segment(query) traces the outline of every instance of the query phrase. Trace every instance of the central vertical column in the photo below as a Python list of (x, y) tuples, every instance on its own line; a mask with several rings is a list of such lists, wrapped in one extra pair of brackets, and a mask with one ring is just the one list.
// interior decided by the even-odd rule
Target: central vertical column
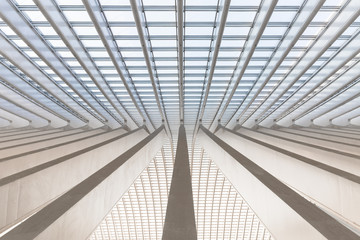
[(173, 173), (168, 202), (162, 240), (193, 240), (197, 239), (197, 234), (196, 229), (192, 189), (189, 162), (188, 150), (184, 125), (180, 125), (179, 130), (177, 148)]

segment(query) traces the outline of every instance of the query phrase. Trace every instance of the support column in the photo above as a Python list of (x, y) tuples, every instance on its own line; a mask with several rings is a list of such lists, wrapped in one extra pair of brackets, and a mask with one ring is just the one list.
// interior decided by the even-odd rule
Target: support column
[[(148, 164), (163, 144), (165, 136), (164, 127), (162, 126), (129, 149), (86, 178), (29, 218), (0, 238), (2, 240), (14, 240), (47, 239), (60, 240), (64, 239), (71, 240), (86, 239), (126, 191)], [(117, 145), (112, 148), (116, 150), (121, 146)], [(53, 188), (58, 187), (53, 181)]]
[(189, 162), (188, 150), (184, 125), (180, 125), (179, 130), (177, 148), (173, 173), (168, 202), (162, 240), (197, 240), (197, 235), (193, 202), (193, 198)]
[[(308, 201), (260, 166), (253, 162), (216, 136), (202, 126), (198, 138), (213, 160), (233, 185), (241, 194), (276, 239), (290, 239), (294, 240), (311, 239), (331, 239), (335, 240), (342, 239), (349, 239), (358, 240), (359, 236), (347, 228), (315, 205)], [(267, 161), (266, 154), (263, 158), (263, 162)]]

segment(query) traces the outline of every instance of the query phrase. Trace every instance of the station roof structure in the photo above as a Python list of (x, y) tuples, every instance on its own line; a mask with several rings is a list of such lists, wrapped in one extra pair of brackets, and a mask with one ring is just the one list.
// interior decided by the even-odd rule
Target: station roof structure
[(150, 133), (164, 124), (169, 140), (114, 208), (90, 237), (90, 239), (157, 239), (161, 237), (174, 158), (178, 128), (183, 122), (187, 132), (197, 226), (199, 239), (234, 239), (247, 237), (251, 239), (272, 239), (271, 234), (252, 211), (246, 202), (197, 143), (196, 138), (200, 124), (214, 133), (219, 125), (232, 129), (236, 128), (349, 127), (360, 127), (360, 1), (356, 0), (128, 0), (1, 0), (0, 6), (0, 127), (5, 128), (118, 128), (135, 129), (144, 125)]

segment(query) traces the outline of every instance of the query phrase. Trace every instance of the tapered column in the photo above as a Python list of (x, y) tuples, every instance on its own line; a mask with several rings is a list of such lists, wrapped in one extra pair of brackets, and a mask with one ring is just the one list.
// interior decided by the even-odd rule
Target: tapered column
[(188, 151), (186, 136), (184, 125), (181, 125), (179, 129), (177, 148), (173, 173), (167, 208), (165, 221), (162, 240), (193, 240), (197, 239), (193, 199), (191, 180)]
[[(234, 148), (213, 134), (202, 126), (198, 136), (201, 143), (212, 159), (237, 190), (238, 190), (250, 206), (273, 235), (277, 239), (290, 239), (294, 240), (311, 239), (359, 239), (359, 236), (347, 228), (315, 205), (304, 198), (261, 166), (270, 160), (267, 155), (262, 155), (262, 163), (252, 161)], [(239, 148), (239, 144), (235, 147)], [(287, 171), (284, 167), (283, 171)], [(251, 150), (256, 152), (256, 149)]]
[[(70, 189), (66, 190), (56, 199), (2, 237), (1, 240), (27, 240), (34, 239), (73, 240), (86, 239), (131, 185), (148, 164), (163, 144), (165, 136), (164, 128), (160, 127), (154, 132), (123, 152), (119, 154), (106, 164), (102, 166), (92, 173), (87, 173), (87, 177), (75, 185)], [(107, 156), (107, 152), (103, 152), (92, 161), (88, 159), (87, 164), (96, 166), (98, 161)], [(120, 152), (122, 145), (117, 144), (107, 151)], [(86, 168), (86, 165), (78, 166), (70, 166), (63, 172), (70, 171), (74, 168), (82, 171), (81, 167)], [(50, 179), (49, 182), (55, 190), (59, 187), (60, 181), (56, 182)], [(28, 189), (30, 197), (37, 192), (33, 189)], [(63, 174), (63, 181), (67, 180), (68, 176)]]

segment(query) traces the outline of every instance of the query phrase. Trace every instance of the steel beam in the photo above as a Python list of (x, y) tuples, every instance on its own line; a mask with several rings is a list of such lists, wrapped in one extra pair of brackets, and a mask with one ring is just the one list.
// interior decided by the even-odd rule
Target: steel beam
[(46, 107), (38, 103), (31, 98), (28, 97), (17, 91), (14, 91), (5, 86), (1, 84), (0, 85), (0, 96), (6, 96), (6, 98), (14, 103), (28, 111), (32, 111), (34, 112), (43, 118), (49, 120), (49, 126), (59, 128), (68, 125), (69, 121), (60, 116), (56, 115), (58, 114), (53, 114), (53, 112), (48, 110)]
[[(278, 45), (275, 52), (273, 56), (266, 66), (266, 67), (259, 77), (257, 78), (256, 82), (246, 96), (236, 111), (228, 121), (226, 124), (227, 125), (237, 113), (242, 105), (249, 99), (248, 103), (245, 108), (240, 114), (240, 116), (247, 110), (259, 95), (266, 85), (271, 79), (283, 61), (287, 56), (290, 51), (294, 49), (293, 47), (300, 38), (302, 34), (311, 23), (312, 19), (314, 18), (325, 1), (326, 0), (322, 0), (318, 1), (309, 1), (304, 4), (306, 4), (302, 9), (300, 8), (298, 15), (295, 20), (291, 22), (290, 27), (287, 32), (285, 36), (281, 41), (280, 45)], [(226, 109), (230, 102), (228, 102), (225, 107)], [(234, 94), (229, 95), (233, 96)], [(239, 119), (239, 116), (236, 117)]]
[[(353, 110), (359, 107), (360, 93), (359, 93), (344, 101), (338, 100), (337, 104), (321, 114), (312, 120), (313, 124), (320, 126), (329, 126), (331, 123), (332, 118), (333, 118), (350, 110)], [(357, 89), (352, 89), (357, 92), (359, 90)]]
[[(360, 61), (350, 69), (340, 76), (337, 80), (332, 82), (324, 89), (320, 91), (315, 95), (311, 97), (311, 101), (307, 101), (294, 109), (290, 114), (283, 118), (279, 118), (276, 123), (280, 125), (286, 126), (289, 119), (293, 120), (296, 125), (304, 126), (306, 127), (312, 125), (312, 119), (318, 117), (332, 107), (329, 103), (335, 100), (335, 102), (340, 101), (335, 99), (339, 98), (344, 99), (352, 95), (358, 93), (352, 89), (357, 89), (360, 85), (360, 75), (358, 69), (360, 66)], [(337, 85), (341, 82), (341, 86)]]
[(36, 65), (17, 48), (2, 34), (0, 34), (0, 45), (3, 47), (0, 49), (0, 53), (5, 57), (30, 78), (49, 93), (56, 98), (65, 105), (72, 109), (72, 111), (77, 112), (87, 120), (90, 127), (98, 127), (103, 126), (102, 121), (97, 118), (91, 113), (76, 101), (67, 93), (62, 89), (54, 82), (41, 70), (36, 67)]

